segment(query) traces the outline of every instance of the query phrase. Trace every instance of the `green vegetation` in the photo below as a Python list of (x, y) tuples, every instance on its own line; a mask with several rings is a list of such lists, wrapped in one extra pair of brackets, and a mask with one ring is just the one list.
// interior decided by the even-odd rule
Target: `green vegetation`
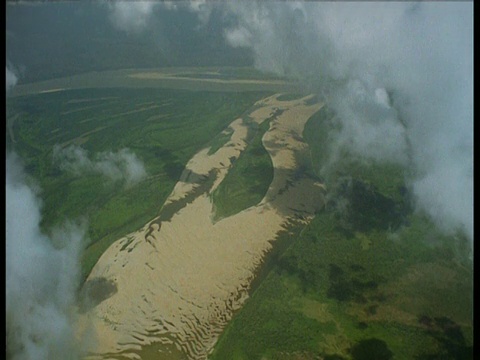
[[(473, 359), (473, 276), (469, 241), (460, 234), (449, 236), (443, 235), (425, 215), (412, 212), (401, 169), (396, 165), (367, 163), (348, 157), (330, 167), (330, 172), (322, 174), (329, 190), (327, 205), (306, 228), (296, 224), (291, 230), (292, 236), (285, 251), (275, 253), (267, 265), (270, 270), (229, 324), (216, 346), (211, 359), (345, 359)], [(304, 135), (310, 145), (312, 164), (315, 173), (319, 174), (329, 155), (329, 132), (322, 130), (335, 128), (334, 115), (326, 107), (309, 119)]]
[(331, 164), (329, 160), (332, 158), (332, 149), (335, 139), (335, 134), (339, 131), (341, 126), (335, 117), (335, 113), (327, 106), (323, 106), (320, 110), (315, 113), (306, 124), (304, 132), (304, 139), (309, 145), (314, 173), (324, 180), (327, 186), (336, 186), (340, 180), (346, 177), (355, 178), (369, 185), (373, 185), (377, 188), (379, 192), (397, 201), (401, 201), (406, 191), (404, 181), (405, 171), (401, 166), (391, 163), (380, 163), (358, 158), (346, 149), (340, 149), (341, 155), (335, 158), (335, 163)]
[[(360, 161), (347, 152), (334, 164), (329, 164), (332, 136), (338, 128), (333, 112), (325, 106), (308, 121), (304, 134), (311, 151), (301, 159), (303, 170), (324, 180), (328, 188), (327, 205), (308, 226), (291, 223), (290, 228), (278, 235), (278, 243), (252, 287), (251, 297), (234, 317), (216, 346), (212, 359), (292, 359), (296, 358), (353, 359), (472, 359), (473, 277), (469, 243), (462, 234), (445, 236), (422, 214), (412, 212), (408, 192), (405, 186), (403, 169), (396, 165)], [(229, 123), (245, 113), (264, 93), (215, 93), (152, 89), (85, 89), (41, 94), (7, 99), (6, 150), (14, 150), (22, 157), (28, 174), (32, 176), (42, 190), (42, 229), (47, 233), (67, 219), (88, 218), (90, 243), (82, 258), (82, 274), (85, 278), (100, 256), (115, 239), (137, 229), (155, 216), (181, 174), (187, 161), (200, 149), (209, 146), (211, 155), (230, 139)], [(229, 216), (257, 203), (263, 198), (273, 177), (272, 162), (261, 141), (274, 115), (259, 125), (244, 117), (250, 128), (247, 148), (234, 163), (230, 172), (212, 195), (218, 218)], [(92, 159), (98, 153), (129, 148), (145, 165), (148, 176), (139, 183), (128, 186), (122, 181), (115, 182), (91, 172), (77, 174), (65, 171), (52, 159), (55, 144), (65, 148), (71, 145), (81, 146)], [(167, 218), (190, 199), (185, 199), (164, 210), (161, 216)], [(141, 354), (155, 354), (162, 346), (154, 344), (141, 350)], [(117, 290), (99, 283), (105, 293)], [(172, 358), (182, 356), (172, 351)], [(205, 178), (205, 189), (211, 179)]]
[(221, 133), (214, 137), (209, 144), (210, 147), (207, 154), (212, 155), (227, 143), (230, 139), (233, 132), (232, 128), (228, 128)]
[(238, 159), (231, 159), (235, 162), (225, 178), (213, 193), (212, 197), (215, 208), (215, 218), (219, 219), (233, 215), (251, 206), (258, 204), (263, 198), (268, 189), (273, 177), (273, 165), (270, 156), (264, 147), (262, 141), (262, 137), (269, 127), (270, 123), (278, 114), (275, 114), (271, 117), (263, 121), (260, 125), (248, 119), (249, 132), (247, 148), (241, 153)]
[[(336, 229), (339, 225), (332, 213), (325, 212), (318, 215), (276, 262), (272, 270), (230, 324), (217, 345), (211, 359), (225, 359), (229, 353), (235, 354), (231, 359), (292, 359), (294, 354), (303, 354), (305, 359), (320, 356), (337, 356), (342, 359), (364, 359), (362, 349), (377, 344), (372, 351), (385, 354), (378, 359), (389, 359), (390, 351), (398, 359), (421, 358), (422, 354), (449, 353), (448, 359), (471, 359), (472, 331), (472, 274), (457, 261), (441, 257), (439, 253), (452, 251), (452, 245), (441, 243), (433, 247), (422, 242), (426, 234), (414, 229), (422, 223), (421, 229), (431, 228), (426, 219), (415, 216), (411, 220), (417, 224), (402, 229), (395, 235), (376, 230), (366, 233), (358, 232), (354, 238), (348, 238)], [(446, 318), (451, 322), (450, 334), (438, 327), (421, 324), (427, 319)], [(369, 339), (376, 339), (379, 341), (363, 343)], [(429, 236), (435, 235), (427, 230)]]
[(313, 169), (316, 174), (320, 173), (320, 169), (327, 163), (328, 149), (330, 137), (337, 127), (333, 120), (334, 120), (334, 113), (326, 106), (324, 106), (314, 114), (305, 125), (304, 134), (303, 132), (304, 139), (309, 145), (312, 156), (311, 155)]
[[(42, 228), (47, 234), (53, 227), (61, 225), (66, 219), (88, 218), (89, 245), (84, 254), (82, 264), (83, 278), (87, 275), (99, 257), (112, 242), (127, 233), (136, 230), (157, 215), (161, 206), (181, 174), (187, 161), (200, 149), (208, 145), (214, 134), (221, 133), (231, 121), (240, 116), (257, 100), (267, 94), (256, 92), (240, 93), (200, 92), (154, 89), (85, 89), (47, 93), (7, 99), (7, 119), (12, 132), (6, 132), (7, 150), (15, 150), (23, 159), (26, 170), (37, 182), (42, 191)], [(65, 171), (53, 157), (54, 146), (65, 148), (71, 145), (81, 146), (87, 152), (88, 158), (93, 159), (95, 155), (104, 152), (116, 152), (124, 148), (130, 149), (145, 165), (147, 177), (140, 182), (129, 186), (123, 181), (111, 181), (97, 173), (86, 171), (80, 174)]]

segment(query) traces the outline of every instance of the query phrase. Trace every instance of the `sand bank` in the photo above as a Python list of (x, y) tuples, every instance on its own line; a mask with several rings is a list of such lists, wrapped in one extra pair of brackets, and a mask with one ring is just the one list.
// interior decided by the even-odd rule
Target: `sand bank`
[(281, 80), (270, 80), (248, 79), (228, 79), (206, 78), (202, 78), (191, 76), (186, 76), (179, 74), (169, 74), (162, 72), (142, 72), (129, 75), (127, 76), (134, 78), (140, 79), (157, 80), (186, 80), (193, 81), (210, 83), (227, 84), (265, 84), (284, 85), (287, 83)]
[[(301, 138), (304, 125), (311, 115), (321, 108), (322, 104), (304, 105), (307, 98), (291, 101), (277, 101), (278, 94), (257, 102), (255, 111), (249, 113), (250, 118), (259, 123), (275, 114), (279, 114), (270, 124), (270, 128), (263, 137), (263, 142), (272, 159), (274, 167), (274, 178), (264, 198), (259, 204), (230, 217), (212, 223), (213, 208), (209, 194), (221, 183), (233, 162), (246, 147), (247, 127), (243, 119), (237, 119), (229, 125), (232, 132), (230, 141), (212, 155), (208, 155), (208, 149), (203, 149), (190, 160), (180, 180), (163, 206), (161, 215), (136, 232), (119, 239), (103, 254), (89, 276), (86, 285), (101, 278), (117, 289), (81, 317), (80, 322), (89, 324), (95, 330), (97, 340), (90, 350), (92, 354), (89, 358), (109, 358), (107, 354), (118, 354), (130, 358), (139, 358), (135, 350), (140, 350), (142, 346), (159, 342), (172, 344), (190, 359), (205, 359), (235, 310), (239, 309), (247, 298), (249, 286), (266, 253), (270, 250), (278, 232), (284, 230), (290, 219), (295, 219), (307, 222), (323, 203), (323, 190), (321, 185), (310, 178), (298, 175), (298, 157), (307, 146)], [(171, 215), (166, 213), (175, 209)]]
[(296, 91), (298, 85), (287, 81), (272, 79), (251, 79), (208, 78), (204, 68), (160, 68), (156, 69), (125, 69), (85, 73), (31, 83), (23, 84), (17, 84), (12, 90), (8, 97), (13, 97), (41, 93), (45, 93), (68, 90), (104, 88), (150, 88), (177, 89), (230, 92), (245, 91)]

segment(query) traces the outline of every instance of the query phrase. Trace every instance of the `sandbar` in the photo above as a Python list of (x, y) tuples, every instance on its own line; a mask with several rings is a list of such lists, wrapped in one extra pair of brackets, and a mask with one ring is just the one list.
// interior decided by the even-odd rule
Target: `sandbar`
[(206, 359), (234, 312), (240, 308), (247, 298), (250, 285), (265, 256), (271, 249), (279, 232), (286, 229), (291, 220), (307, 223), (324, 203), (324, 186), (314, 179), (298, 175), (298, 155), (308, 147), (302, 138), (303, 129), (309, 118), (322, 107), (323, 103), (305, 104), (310, 97), (289, 101), (278, 101), (277, 94), (257, 102), (248, 117), (259, 124), (277, 112), (262, 140), (272, 159), (274, 170), (273, 181), (261, 202), (232, 216), (214, 221), (211, 194), (231, 169), (233, 162), (246, 148), (247, 126), (244, 119), (239, 118), (230, 123), (231, 139), (213, 154), (209, 155), (208, 148), (200, 151), (189, 161), (183, 174), (162, 209), (181, 204), (174, 214), (153, 219), (141, 229), (118, 240), (110, 246), (100, 258), (85, 283), (102, 280), (111, 284), (117, 290), (80, 316), (79, 323), (95, 333), (96, 341), (90, 344), (88, 359), (107, 359), (115, 353), (134, 360), (139, 358), (137, 353), (143, 346), (156, 343), (172, 344), (189, 359)]

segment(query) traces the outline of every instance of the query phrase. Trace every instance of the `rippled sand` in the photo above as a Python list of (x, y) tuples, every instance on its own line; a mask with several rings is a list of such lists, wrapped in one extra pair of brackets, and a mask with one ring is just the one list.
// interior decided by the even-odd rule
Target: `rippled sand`
[(89, 330), (94, 329), (96, 341), (91, 347), (92, 358), (109, 358), (107, 354), (118, 354), (130, 358), (139, 358), (134, 352), (145, 345), (156, 343), (172, 344), (190, 359), (205, 359), (235, 310), (239, 309), (247, 298), (249, 286), (265, 255), (270, 249), (278, 233), (285, 229), (290, 220), (309, 222), (315, 210), (323, 205), (323, 186), (312, 179), (298, 175), (296, 156), (308, 148), (302, 139), (303, 128), (309, 117), (321, 108), (322, 104), (305, 105), (307, 98), (291, 101), (277, 101), (278, 94), (255, 103), (257, 108), (248, 115), (259, 124), (280, 109), (284, 111), (271, 123), (262, 140), (272, 159), (274, 167), (274, 178), (262, 202), (231, 217), (212, 222), (213, 212), (210, 194), (224, 178), (231, 166), (232, 159), (237, 158), (246, 147), (247, 128), (242, 119), (235, 119), (230, 126), (233, 132), (230, 141), (212, 155), (208, 155), (208, 149), (203, 149), (190, 160), (182, 176), (164, 205), (161, 214), (141, 229), (118, 240), (103, 254), (89, 276), (87, 284), (101, 280), (115, 290), (108, 293), (108, 297), (82, 315), (79, 324), (89, 324)]

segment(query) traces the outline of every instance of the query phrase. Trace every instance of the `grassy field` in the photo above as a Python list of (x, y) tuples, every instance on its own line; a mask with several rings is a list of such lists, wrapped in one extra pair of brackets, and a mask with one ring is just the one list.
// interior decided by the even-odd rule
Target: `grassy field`
[(245, 150), (234, 163), (232, 168), (212, 195), (215, 212), (215, 219), (219, 219), (233, 215), (249, 207), (256, 205), (262, 200), (266, 193), (273, 178), (273, 164), (270, 156), (264, 147), (262, 141), (262, 137), (269, 128), (270, 122), (274, 119), (276, 115), (275, 115), (263, 121), (260, 125), (248, 119), (243, 120), (249, 125), (248, 145)]
[[(412, 211), (403, 180), (402, 169), (392, 164), (378, 164), (356, 161), (347, 157), (328, 172), (322, 175), (328, 184), (329, 198), (326, 208), (306, 227), (292, 227), (293, 234), (285, 251), (276, 254), (268, 266), (270, 270), (263, 281), (255, 287), (251, 297), (237, 314), (222, 335), (210, 359), (354, 359), (473, 359), (473, 276), (468, 241), (462, 234), (447, 236), (439, 232), (426, 216)], [(308, 121), (304, 134), (311, 147), (311, 165), (318, 176), (328, 157), (328, 132), (335, 128), (334, 115), (328, 108), (323, 108)]]
[[(328, 162), (332, 132), (336, 130), (335, 114), (325, 106), (311, 118), (305, 128), (304, 136), (311, 148), (302, 163), (310, 174), (324, 180), (328, 190), (328, 204), (307, 227), (291, 224), (290, 230), (278, 235), (280, 247), (272, 254), (252, 287), (251, 297), (229, 325), (215, 348), (212, 359), (457, 359), (471, 359), (473, 340), (473, 274), (467, 241), (463, 235), (445, 236), (422, 214), (413, 212), (404, 182), (404, 170), (396, 165), (360, 161), (348, 153), (327, 172), (321, 171)], [(231, 134), (224, 131), (230, 122), (245, 114), (255, 101), (269, 94), (257, 92), (210, 92), (157, 89), (104, 89), (63, 91), (7, 98), (6, 150), (15, 150), (23, 159), (26, 169), (42, 190), (42, 230), (47, 233), (67, 219), (87, 218), (89, 242), (82, 259), (82, 277), (86, 277), (98, 258), (115, 239), (137, 229), (155, 216), (179, 177), (186, 163), (199, 149), (209, 146), (211, 154), (228, 141)], [(267, 119), (260, 125), (251, 123), (247, 147), (213, 196), (218, 218), (229, 216), (257, 203), (262, 199), (273, 176), (272, 162), (260, 140), (272, 119)], [(52, 159), (55, 145), (65, 148), (71, 145), (82, 146), (92, 159), (96, 154), (128, 148), (145, 164), (147, 175), (141, 182), (128, 186), (122, 181), (109, 181), (93, 172), (77, 174), (66, 172)], [(297, 97), (286, 94), (284, 100)]]
[[(438, 359), (471, 359), (472, 334), (473, 284), (472, 274), (459, 258), (449, 257), (457, 251), (446, 243), (431, 247), (422, 244), (429, 222), (419, 217), (413, 217), (416, 226), (407, 227), (398, 232), (398, 241), (393, 241), (385, 232), (357, 233), (355, 237), (349, 239), (335, 228), (338, 224), (332, 214), (325, 213), (317, 216), (279, 259), (264, 281), (234, 318), (217, 345), (211, 359), (314, 359), (320, 357), (334, 359)], [(368, 355), (357, 355), (354, 349), (364, 347), (370, 344)], [(379, 353), (378, 357), (371, 357), (373, 353)]]
[[(257, 92), (230, 93), (151, 89), (81, 89), (7, 98), (7, 123), (11, 131), (6, 132), (7, 150), (14, 150), (22, 157), (27, 171), (37, 182), (42, 191), (42, 230), (48, 233), (54, 226), (59, 226), (67, 219), (87, 218), (89, 245), (83, 256), (82, 275), (86, 276), (99, 257), (112, 241), (129, 232), (136, 230), (158, 214), (159, 209), (177, 181), (187, 161), (200, 149), (211, 144), (212, 134), (221, 133), (229, 123), (240, 116), (265, 94)], [(123, 181), (110, 181), (94, 172), (87, 171), (77, 174), (65, 171), (53, 159), (53, 150), (56, 145), (65, 148), (72, 145), (81, 146), (91, 159), (101, 152), (116, 152), (124, 148), (130, 149), (145, 165), (147, 176), (140, 182), (128, 187)]]

